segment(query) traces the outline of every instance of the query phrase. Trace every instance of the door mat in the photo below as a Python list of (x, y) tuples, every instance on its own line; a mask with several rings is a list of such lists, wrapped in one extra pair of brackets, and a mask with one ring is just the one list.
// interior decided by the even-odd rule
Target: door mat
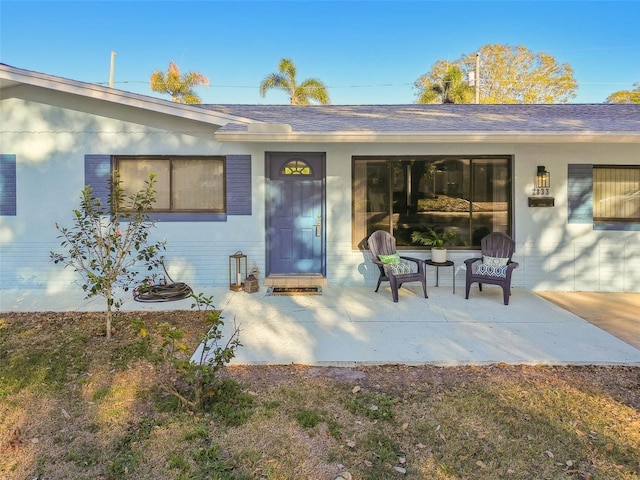
[(322, 287), (317, 287), (270, 287), (267, 292), (267, 295), (280, 296), (310, 295), (321, 295), (322, 291)]

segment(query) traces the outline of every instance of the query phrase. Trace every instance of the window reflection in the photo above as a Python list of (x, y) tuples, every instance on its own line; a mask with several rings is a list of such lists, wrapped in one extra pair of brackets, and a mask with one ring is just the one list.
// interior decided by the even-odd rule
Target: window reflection
[(355, 248), (374, 231), (379, 229), (390, 231), (395, 237), (398, 245), (420, 248), (411, 242), (412, 231), (453, 231), (458, 235), (458, 247), (479, 247), (481, 238), (489, 232), (500, 231), (511, 235), (511, 216), (510, 157), (465, 158), (461, 157), (358, 157), (354, 159), (353, 198), (353, 244)]

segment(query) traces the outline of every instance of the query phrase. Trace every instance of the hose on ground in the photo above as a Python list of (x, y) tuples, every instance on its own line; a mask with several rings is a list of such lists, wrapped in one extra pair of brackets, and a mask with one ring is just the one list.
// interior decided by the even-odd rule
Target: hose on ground
[(192, 293), (192, 289), (187, 284), (180, 282), (163, 285), (142, 286), (135, 290), (134, 291), (134, 300), (140, 302), (160, 302), (173, 301), (188, 298)]
[(158, 285), (151, 285), (146, 281), (133, 291), (134, 300), (140, 302), (161, 302), (181, 300), (192, 295), (193, 291), (186, 283), (173, 281), (166, 270), (162, 261), (161, 265), (165, 273), (166, 277), (171, 282)]

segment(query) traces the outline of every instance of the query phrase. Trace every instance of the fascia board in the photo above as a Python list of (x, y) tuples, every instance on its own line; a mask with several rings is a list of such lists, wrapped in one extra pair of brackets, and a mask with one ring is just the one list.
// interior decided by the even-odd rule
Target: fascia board
[[(0, 64), (0, 84), (3, 89), (12, 89), (20, 85), (28, 85), (92, 99), (119, 104), (163, 114), (172, 115), (191, 120), (222, 126), (228, 123), (250, 124), (256, 122), (254, 120), (221, 113), (190, 105), (177, 103), (170, 101), (107, 87), (19, 69)], [(4, 96), (0, 92), (0, 98)]]
[(226, 142), (321, 143), (640, 143), (640, 132), (592, 132), (570, 133), (525, 133), (465, 132), (436, 132), (427, 134), (421, 133), (392, 133), (367, 132), (295, 133), (250, 133), (234, 131), (236, 132), (217, 132), (213, 135), (217, 141)]

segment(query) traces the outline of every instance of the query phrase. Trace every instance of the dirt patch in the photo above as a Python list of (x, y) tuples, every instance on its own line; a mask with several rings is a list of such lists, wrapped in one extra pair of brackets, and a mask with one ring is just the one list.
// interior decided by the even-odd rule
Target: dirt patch
[(543, 292), (535, 292), (537, 295), (582, 318), (640, 350), (640, 293), (598, 292), (555, 292), (545, 291)]
[(13, 313), (0, 315), (0, 478), (11, 480), (30, 478), (155, 479), (195, 478), (246, 479), (283, 478), (335, 480), (344, 471), (354, 479), (509, 478), (637, 478), (640, 471), (640, 376), (638, 367), (568, 367), (496, 365), (453, 367), (390, 365), (348, 368), (293, 365), (229, 366), (219, 375), (238, 382), (254, 402), (247, 422), (228, 424), (224, 419), (242, 408), (242, 395), (230, 397), (229, 408), (190, 412), (171, 405), (156, 387), (167, 379), (138, 342), (139, 336), (130, 326), (135, 317), (141, 317), (150, 329), (162, 321), (185, 331), (188, 350), (193, 350), (204, 332), (202, 320), (195, 311), (132, 312), (117, 316), (112, 340), (104, 339), (103, 318), (99, 313)]

